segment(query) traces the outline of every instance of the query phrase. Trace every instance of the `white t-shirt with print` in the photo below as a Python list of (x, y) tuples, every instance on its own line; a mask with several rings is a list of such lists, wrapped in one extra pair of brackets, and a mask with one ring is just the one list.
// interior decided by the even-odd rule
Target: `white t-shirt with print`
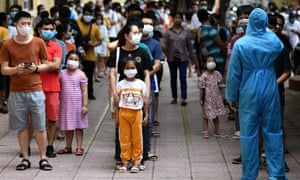
[(120, 98), (119, 101), (119, 108), (123, 108), (135, 110), (139, 110), (143, 108), (144, 102), (144, 98), (146, 94), (146, 87), (145, 83), (141, 80), (140, 79), (136, 79), (133, 81), (128, 81), (125, 79), (124, 79), (117, 83), (117, 85), (116, 89)]

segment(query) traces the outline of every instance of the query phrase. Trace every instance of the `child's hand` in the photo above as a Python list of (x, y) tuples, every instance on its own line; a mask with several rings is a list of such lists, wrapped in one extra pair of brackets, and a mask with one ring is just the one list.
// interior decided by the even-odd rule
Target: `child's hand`
[(146, 126), (148, 122), (148, 115), (145, 115), (144, 120), (143, 118), (142, 125), (145, 126)]
[(87, 106), (83, 106), (82, 109), (82, 114), (84, 114), (84, 115), (88, 113), (88, 107)]
[(203, 105), (204, 104), (203, 100), (200, 100), (200, 105)]

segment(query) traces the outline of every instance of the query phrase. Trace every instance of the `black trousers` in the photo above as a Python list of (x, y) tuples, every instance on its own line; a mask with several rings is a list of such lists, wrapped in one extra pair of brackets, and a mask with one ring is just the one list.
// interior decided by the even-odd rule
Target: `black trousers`
[(88, 79), (88, 95), (94, 95), (93, 92), (94, 94), (93, 81), (93, 77), (95, 66), (95, 62), (93, 61), (82, 60), (83, 70), (83, 71), (86, 75)]

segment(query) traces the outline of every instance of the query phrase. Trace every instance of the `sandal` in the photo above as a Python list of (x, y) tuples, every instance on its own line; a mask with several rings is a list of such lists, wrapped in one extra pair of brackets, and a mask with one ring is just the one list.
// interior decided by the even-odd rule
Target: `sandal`
[(119, 168), (119, 172), (121, 173), (125, 173), (127, 171), (127, 167), (123, 166)]
[(27, 169), (31, 167), (31, 162), (27, 159), (22, 159), (22, 161), (16, 166), (16, 170), (22, 171)]
[(116, 161), (115, 170), (119, 170), (122, 166), (122, 162), (120, 161)]
[(156, 161), (158, 158), (159, 157), (151, 153), (148, 154), (148, 159), (154, 161)]
[(72, 148), (65, 147), (64, 149), (61, 149), (56, 153), (61, 154), (72, 154)]
[(47, 159), (41, 159), (39, 162), (39, 169), (47, 171), (51, 171), (53, 168), (49, 163)]
[(132, 173), (138, 173), (139, 171), (139, 169), (136, 165), (132, 167), (130, 171)]
[(152, 134), (153, 137), (160, 137), (160, 133), (156, 131), (153, 131)]
[(208, 139), (209, 137), (209, 132), (207, 131), (203, 131), (202, 134), (203, 138)]
[(76, 148), (76, 152), (75, 155), (78, 156), (82, 156), (84, 151), (84, 149), (82, 148)]
[(155, 120), (153, 122), (154, 127), (155, 126), (159, 126), (159, 121)]

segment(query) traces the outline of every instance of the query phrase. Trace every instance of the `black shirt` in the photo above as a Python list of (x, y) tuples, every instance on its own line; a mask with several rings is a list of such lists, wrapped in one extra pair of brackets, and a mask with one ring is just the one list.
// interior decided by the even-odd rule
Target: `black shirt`
[[(140, 47), (135, 50), (130, 51), (120, 48), (120, 52), (118, 66), (118, 72), (120, 75), (119, 81), (125, 78), (125, 76), (123, 72), (124, 67), (127, 60), (131, 59), (135, 60), (137, 68), (138, 74), (137, 72), (136, 78), (140, 79), (144, 81), (145, 77), (144, 74), (144, 70), (148, 70), (151, 71), (152, 69), (150, 58), (146, 51), (142, 48)], [(112, 51), (107, 63), (107, 66), (111, 68), (112, 67), (116, 68), (116, 49), (113, 51)]]

